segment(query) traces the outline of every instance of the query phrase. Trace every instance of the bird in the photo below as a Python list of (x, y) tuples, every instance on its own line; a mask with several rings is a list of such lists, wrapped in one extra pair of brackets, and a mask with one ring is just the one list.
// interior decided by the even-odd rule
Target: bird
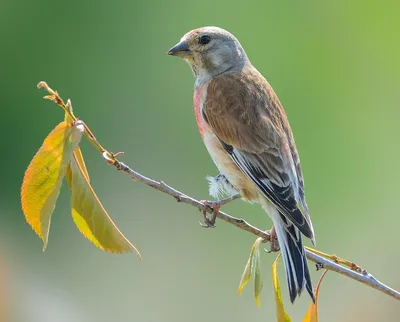
[[(195, 78), (193, 101), (196, 120), (200, 134), (209, 153), (220, 173), (215, 177), (209, 177), (209, 192), (215, 199), (224, 194), (232, 196), (237, 194), (243, 199), (252, 203), (258, 203), (273, 221), (272, 233), (276, 235), (283, 258), (290, 300), (293, 304), (305, 288), (315, 303), (315, 298), (303, 244), (302, 235), (308, 238), (315, 244), (315, 235), (305, 197), (303, 176), (298, 153), (291, 128), (282, 105), (272, 87), (259, 71), (253, 66), (237, 38), (228, 31), (218, 27), (208, 26), (189, 31), (166, 54), (179, 57), (188, 63)], [(215, 221), (215, 217), (206, 223), (211, 227)], [(213, 206), (218, 207), (218, 202), (214, 202)]]

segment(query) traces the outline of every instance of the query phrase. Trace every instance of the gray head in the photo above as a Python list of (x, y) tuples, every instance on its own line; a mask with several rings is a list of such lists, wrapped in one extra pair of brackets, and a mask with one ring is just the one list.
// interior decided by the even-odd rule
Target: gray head
[(230, 71), (237, 71), (242, 69), (249, 62), (244, 50), (239, 42), (232, 34), (225, 30), (217, 27), (203, 27), (189, 32), (182, 37), (179, 43), (168, 51), (169, 55), (177, 56), (182, 58), (188, 62), (197, 81), (205, 81), (217, 75)]

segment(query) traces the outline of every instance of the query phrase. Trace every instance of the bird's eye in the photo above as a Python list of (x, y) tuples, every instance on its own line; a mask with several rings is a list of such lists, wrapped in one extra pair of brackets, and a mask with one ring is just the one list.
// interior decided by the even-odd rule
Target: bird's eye
[(206, 35), (204, 35), (200, 37), (199, 42), (204, 45), (204, 44), (208, 44), (209, 43), (211, 39), (210, 40), (210, 36)]

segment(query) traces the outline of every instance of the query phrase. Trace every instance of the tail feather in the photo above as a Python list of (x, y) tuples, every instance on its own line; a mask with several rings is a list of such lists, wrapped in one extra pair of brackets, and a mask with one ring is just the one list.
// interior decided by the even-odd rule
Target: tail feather
[(282, 254), (286, 272), (290, 298), (291, 302), (293, 303), (297, 297), (301, 295), (302, 290), (306, 288), (311, 298), (315, 303), (315, 299), (304, 248), (302, 242), (302, 237), (300, 231), (289, 221), (283, 215), (279, 213), (279, 216), (271, 216), (273, 220)]

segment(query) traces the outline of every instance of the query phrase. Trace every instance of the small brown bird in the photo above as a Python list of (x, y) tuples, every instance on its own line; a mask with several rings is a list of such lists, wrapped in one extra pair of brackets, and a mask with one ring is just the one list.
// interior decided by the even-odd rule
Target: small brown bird
[(220, 172), (216, 178), (210, 178), (210, 194), (217, 198), (222, 194), (232, 195), (239, 193), (243, 199), (259, 203), (272, 219), (283, 256), (291, 302), (306, 288), (313, 301), (315, 300), (305, 253), (303, 246), (301, 233), (315, 242), (314, 232), (304, 194), (304, 184), (299, 157), (291, 129), (284, 110), (277, 96), (270, 85), (251, 63), (238, 40), (226, 30), (216, 27), (204, 27), (189, 32), (182, 37), (180, 42), (167, 52), (171, 55), (181, 57), (189, 64), (195, 77), (194, 107), (196, 119), (201, 136), (213, 160)]

